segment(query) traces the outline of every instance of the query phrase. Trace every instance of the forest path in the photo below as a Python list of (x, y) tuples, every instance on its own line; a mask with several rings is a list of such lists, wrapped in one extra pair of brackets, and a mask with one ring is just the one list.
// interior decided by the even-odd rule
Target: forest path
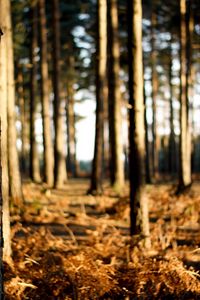
[[(51, 232), (55, 236), (80, 242), (86, 241), (88, 237), (100, 231), (104, 234), (108, 234), (114, 229), (119, 232), (120, 235), (128, 235), (129, 231), (128, 215), (124, 218), (113, 218), (113, 216), (116, 212), (115, 204), (121, 199), (126, 198), (126, 205), (127, 203), (127, 197), (124, 195), (128, 193), (126, 188), (123, 195), (119, 196), (114, 192), (105, 184), (105, 192), (103, 196), (97, 196), (87, 195), (87, 191), (89, 186), (89, 180), (77, 179), (75, 180), (70, 180), (63, 188), (58, 190), (54, 189), (49, 189), (44, 185), (39, 185), (25, 182), (23, 185), (23, 190), (25, 201), (25, 205), (23, 217), (20, 221), (18, 216), (13, 216), (12, 220), (15, 221), (19, 220), (23, 228), (28, 227), (33, 230), (37, 230), (42, 227)], [(23, 235), (22, 232), (18, 232), (17, 236)]]

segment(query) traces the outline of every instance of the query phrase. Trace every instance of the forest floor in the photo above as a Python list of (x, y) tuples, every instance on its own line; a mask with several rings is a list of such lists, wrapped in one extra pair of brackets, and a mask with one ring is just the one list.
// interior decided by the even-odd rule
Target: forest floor
[(119, 196), (105, 185), (105, 192), (103, 196), (93, 196), (85, 195), (89, 184), (88, 180), (70, 180), (63, 190), (49, 190), (45, 186), (25, 182), (23, 186), (25, 202), (21, 216), (14, 207), (11, 208), (13, 260), (12, 266), (5, 265), (4, 284), (6, 299), (14, 300), (23, 299), (42, 299), (46, 300), (61, 299), (87, 300), (102, 299), (200, 299), (200, 249), (200, 186), (195, 183), (189, 193), (178, 197), (173, 195), (173, 187), (169, 185), (156, 185), (146, 186), (149, 198), (151, 238), (152, 246), (151, 250), (145, 250), (139, 237), (131, 241), (129, 235), (129, 208), (128, 185), (123, 194)]

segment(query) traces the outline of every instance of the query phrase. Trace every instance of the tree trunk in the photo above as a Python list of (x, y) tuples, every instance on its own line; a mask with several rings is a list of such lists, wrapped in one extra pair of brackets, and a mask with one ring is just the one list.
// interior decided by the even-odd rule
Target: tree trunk
[(97, 63), (96, 85), (96, 99), (97, 103), (96, 110), (96, 124), (95, 143), (94, 156), (92, 169), (91, 184), (90, 188), (88, 192), (91, 193), (102, 193), (102, 168), (103, 146), (103, 139), (104, 109), (103, 104), (106, 98), (106, 63), (107, 43), (106, 39), (107, 35), (106, 36), (107, 28), (107, 22), (106, 17), (107, 13), (106, 0), (98, 0), (98, 27), (97, 48), (96, 59)]
[(21, 179), (19, 167), (19, 162), (16, 143), (17, 139), (16, 133), (15, 116), (15, 92), (14, 69), (14, 60), (13, 51), (12, 30), (10, 10), (10, 0), (5, 0), (7, 7), (8, 13), (8, 17), (6, 18), (7, 26), (6, 43), (7, 41), (7, 95), (8, 103), (7, 101), (8, 119), (8, 152), (9, 174), (9, 178), (10, 194), (13, 200), (13, 203), (17, 205), (21, 205), (23, 196), (22, 197), (22, 192)]
[(108, 72), (108, 84), (109, 88), (108, 91), (109, 113), (109, 128), (110, 150), (110, 160), (111, 164), (110, 167), (111, 183), (116, 190), (120, 191), (124, 184), (124, 167), (122, 157), (123, 150), (122, 143), (122, 138), (121, 134), (122, 126), (121, 106), (122, 106), (121, 100), (120, 89), (119, 75), (120, 69), (119, 58), (120, 54), (118, 34), (118, 19), (117, 0), (107, 0), (108, 8), (108, 33), (109, 37), (108, 44), (108, 50), (109, 54), (108, 59), (108, 63), (109, 67)]
[(4, 34), (1, 39), (0, 48), (0, 108), (1, 130), (1, 157), (2, 179), (2, 187), (3, 209), (3, 237), (4, 241), (3, 258), (5, 261), (9, 262), (11, 258), (11, 242), (10, 225), (9, 202), (9, 192), (8, 169), (8, 143), (7, 136), (8, 138), (7, 123), (7, 64), (7, 35), (8, 29), (6, 19), (9, 13), (8, 8), (7, 1), (3, 0), (0, 0), (0, 19), (2, 22), (1, 27), (2, 25), (2, 30)]
[(53, 4), (52, 6), (53, 12), (52, 10), (53, 18), (53, 80), (54, 102), (54, 122), (55, 132), (54, 155), (54, 162), (55, 160), (54, 169), (54, 185), (58, 188), (63, 186), (67, 178), (66, 167), (66, 157), (64, 148), (65, 144), (64, 131), (64, 113), (61, 100), (60, 93), (61, 88), (60, 83), (61, 80), (60, 75), (60, 35), (59, 12), (59, 0), (52, 0)]
[(45, 181), (47, 182), (48, 186), (52, 187), (54, 183), (54, 161), (53, 148), (51, 132), (52, 132), (51, 127), (50, 107), (49, 92), (48, 66), (47, 57), (48, 57), (47, 48), (46, 20), (45, 9), (45, 4), (44, 0), (38, 0), (39, 7), (40, 29), (41, 44), (40, 42), (41, 58), (40, 57), (41, 66), (41, 89), (42, 109), (43, 131), (44, 156), (44, 169)]
[(154, 1), (153, 0), (151, 19), (151, 64), (152, 74), (151, 78), (152, 86), (152, 101), (153, 119), (152, 126), (153, 140), (152, 145), (153, 149), (152, 150), (153, 170), (153, 176), (156, 180), (158, 178), (159, 168), (158, 146), (157, 123), (157, 104), (158, 84), (158, 78), (156, 70), (156, 59), (157, 55), (155, 47), (155, 37), (156, 19), (156, 15), (154, 11), (155, 7), (154, 5)]
[(20, 111), (21, 131), (21, 139), (22, 145), (20, 161), (21, 159), (21, 169), (23, 174), (26, 175), (27, 167), (28, 156), (27, 145), (26, 140), (27, 140), (26, 136), (26, 132), (25, 128), (26, 122), (25, 102), (24, 96), (23, 79), (22, 66), (18, 64), (17, 67), (17, 85), (18, 103)]
[(36, 4), (32, 4), (31, 10), (32, 22), (31, 40), (30, 59), (31, 66), (30, 81), (30, 175), (31, 179), (35, 182), (41, 182), (40, 169), (39, 155), (37, 147), (36, 135), (35, 120), (36, 122), (37, 107), (36, 94), (37, 82), (36, 78), (37, 74), (36, 53), (37, 43), (38, 32), (37, 27), (37, 17), (38, 17)]
[(74, 57), (70, 54), (69, 53), (68, 60), (68, 68), (69, 70), (67, 82), (67, 97), (66, 110), (67, 130), (67, 136), (68, 140), (67, 145), (67, 169), (71, 174), (74, 177), (78, 176), (77, 175), (77, 171), (76, 152), (76, 141), (75, 126), (75, 122), (74, 101), (74, 91), (73, 87), (74, 65)]
[(129, 146), (130, 152), (129, 156), (130, 168), (130, 206), (131, 210), (130, 212), (131, 226), (130, 230), (131, 235), (140, 235), (144, 240), (145, 247), (150, 247), (149, 231), (148, 208), (148, 201), (145, 189), (145, 136), (144, 111), (143, 88), (143, 70), (142, 47), (142, 5), (141, 0), (128, 0), (128, 43), (129, 65), (129, 102), (130, 106), (129, 115), (130, 120), (129, 129)]
[[(1, 154), (1, 118), (0, 120), (0, 299), (3, 299), (3, 261), (3, 229), (2, 231), (3, 223), (3, 210), (2, 212), (3, 207), (2, 190), (2, 171)], [(0, 30), (0, 44), (1, 42), (1, 38), (2, 32), (0, 28)], [(1, 93), (0, 95), (1, 97)]]
[[(173, 99), (173, 88), (172, 81), (173, 77), (172, 70), (172, 58), (173, 60), (172, 53), (172, 48), (170, 45), (169, 62), (169, 78), (170, 96), (170, 127), (169, 146), (169, 171), (172, 176), (176, 171), (176, 143), (175, 139), (174, 122), (174, 118)], [(172, 44), (172, 39), (170, 43)]]
[(187, 42), (186, 31), (186, 0), (180, 0), (180, 16), (181, 14), (180, 23), (180, 66), (181, 64), (180, 71), (180, 127), (181, 131), (180, 136), (180, 159), (179, 168), (180, 166), (179, 175), (179, 191), (185, 188), (191, 184), (191, 137), (189, 119), (189, 104), (187, 92), (188, 88), (187, 87), (188, 80), (187, 71), (188, 66), (187, 65), (187, 56), (186, 49), (187, 45), (186, 40)]

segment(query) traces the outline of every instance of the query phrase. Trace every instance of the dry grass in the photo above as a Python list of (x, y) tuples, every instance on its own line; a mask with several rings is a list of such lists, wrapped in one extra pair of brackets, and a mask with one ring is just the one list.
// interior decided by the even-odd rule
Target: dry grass
[(198, 220), (200, 208), (198, 195), (185, 195), (178, 198), (170, 194), (170, 190), (163, 186), (149, 188), (151, 229), (152, 249), (148, 252), (143, 249), (139, 237), (133, 244), (128, 235), (128, 217), (129, 213), (127, 191), (120, 198), (107, 188), (104, 197), (86, 196), (87, 184), (82, 182), (73, 182), (65, 190), (46, 192), (43, 187), (31, 185), (24, 185), (24, 191), (26, 202), (23, 218), (17, 217), (13, 208), (13, 224), (12, 228), (13, 240), (13, 253), (14, 265), (12, 269), (5, 264), (5, 287), (6, 299), (16, 300), (21, 299), (76, 299), (80, 300), (99, 299), (200, 299), (199, 264), (199, 250), (200, 240)]

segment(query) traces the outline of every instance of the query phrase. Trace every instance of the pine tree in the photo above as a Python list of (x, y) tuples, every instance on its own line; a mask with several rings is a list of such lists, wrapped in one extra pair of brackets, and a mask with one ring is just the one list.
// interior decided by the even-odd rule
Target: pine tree
[(128, 0), (128, 43), (129, 65), (129, 102), (130, 106), (129, 115), (130, 120), (129, 129), (129, 142), (130, 154), (129, 158), (130, 178), (130, 205), (131, 235), (141, 235), (144, 239), (144, 243), (146, 247), (150, 247), (149, 231), (148, 208), (148, 201), (145, 189), (145, 134), (144, 111), (143, 88), (143, 70), (142, 47), (142, 5), (141, 0)]

